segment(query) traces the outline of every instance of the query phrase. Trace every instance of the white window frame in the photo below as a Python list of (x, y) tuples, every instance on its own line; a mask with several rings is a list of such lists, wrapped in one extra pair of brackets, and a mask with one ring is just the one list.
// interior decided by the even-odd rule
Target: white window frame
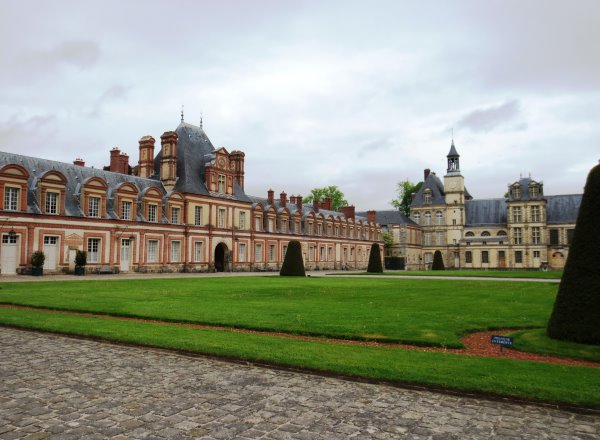
[(271, 244), (269, 246), (269, 260), (270, 262), (274, 262), (276, 257), (276, 245), (272, 244)]
[(147, 243), (148, 243), (147, 250), (147, 262), (150, 263), (154, 263), (158, 262), (159, 250), (158, 252), (159, 244), (159, 240), (153, 239), (149, 239)]
[(101, 197), (94, 196), (90, 196), (88, 199), (88, 216), (91, 217), (98, 218), (100, 217), (100, 213)]
[(87, 238), (87, 252), (88, 262), (93, 264), (94, 263), (98, 263), (102, 260), (100, 259), (101, 245), (101, 238), (97, 238)]
[(194, 261), (197, 262), (202, 262), (203, 260), (203, 242), (201, 241), (195, 241), (194, 244)]
[(173, 240), (172, 242), (171, 240), (171, 250), (170, 261), (174, 263), (176, 263), (180, 262), (181, 256), (181, 241), (177, 240)]
[(202, 226), (202, 206), (195, 206), (194, 213), (194, 224), (197, 226)]
[(239, 221), (238, 219), (239, 226), (238, 226), (240, 230), (245, 230), (246, 228), (246, 212), (244, 211), (240, 211), (239, 214)]
[(255, 246), (255, 262), (261, 262), (263, 261), (262, 248), (262, 243), (256, 243)]
[(4, 190), (4, 210), (15, 211), (19, 210), (20, 188), (6, 186)]
[(131, 220), (132, 218), (132, 210), (133, 204), (131, 201), (127, 200), (123, 200), (122, 202), (121, 200), (121, 219), (126, 220)]
[(45, 201), (45, 213), (47, 214), (58, 215), (59, 197), (59, 193), (52, 191), (47, 191)]
[(224, 208), (219, 208), (217, 212), (217, 227), (220, 228), (225, 228), (226, 226), (226, 209)]
[(227, 193), (226, 192), (226, 176), (222, 174), (219, 174), (218, 177), (218, 183), (217, 192), (223, 194)]
[(157, 220), (158, 216), (158, 205), (154, 204), (148, 204), (148, 222), (152, 222), (155, 223), (159, 220)]
[(246, 260), (246, 244), (244, 243), (239, 243), (238, 256), (238, 261), (241, 262), (245, 262)]

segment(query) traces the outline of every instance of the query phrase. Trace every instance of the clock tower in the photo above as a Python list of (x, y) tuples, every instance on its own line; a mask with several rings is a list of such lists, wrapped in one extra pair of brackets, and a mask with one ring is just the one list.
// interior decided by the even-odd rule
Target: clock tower
[(451, 147), (447, 157), (447, 172), (444, 178), (444, 186), (446, 209), (446, 219), (448, 244), (450, 245), (459, 243), (462, 236), (462, 228), (465, 223), (465, 193), (464, 178), (461, 174), (460, 169), (459, 155), (454, 144), (454, 140), (452, 140)]

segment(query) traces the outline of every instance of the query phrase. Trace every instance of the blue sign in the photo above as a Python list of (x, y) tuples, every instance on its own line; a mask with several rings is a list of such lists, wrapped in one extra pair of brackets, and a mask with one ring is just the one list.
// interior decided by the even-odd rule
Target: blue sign
[(513, 338), (511, 337), (494, 335), (492, 336), (491, 337), (491, 343), (503, 346), (512, 346), (513, 344)]

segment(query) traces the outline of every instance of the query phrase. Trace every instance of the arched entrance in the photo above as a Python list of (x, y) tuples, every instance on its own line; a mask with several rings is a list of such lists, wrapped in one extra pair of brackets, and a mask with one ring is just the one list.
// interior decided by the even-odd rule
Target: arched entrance
[(215, 270), (218, 272), (222, 272), (226, 270), (229, 257), (229, 251), (227, 247), (224, 243), (219, 243), (215, 249), (214, 256), (214, 260)]

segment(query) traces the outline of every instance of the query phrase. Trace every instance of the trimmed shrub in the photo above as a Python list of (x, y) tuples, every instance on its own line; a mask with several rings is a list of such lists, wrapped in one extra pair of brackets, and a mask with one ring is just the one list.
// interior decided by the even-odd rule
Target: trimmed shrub
[(300, 242), (296, 240), (293, 240), (288, 243), (288, 247), (285, 256), (280, 272), (280, 276), (305, 276), (305, 270), (302, 255), (302, 251)]
[(434, 254), (432, 266), (432, 270), (445, 270), (445, 268), (441, 251), (437, 250), (436, 250)]
[(588, 176), (577, 219), (572, 242), (551, 317), (548, 324), (547, 335), (552, 338), (590, 344), (600, 344), (600, 217), (600, 165), (596, 165), (590, 172)]
[(368, 265), (367, 272), (374, 273), (382, 273), (383, 271), (380, 247), (378, 243), (373, 243), (370, 250), (369, 260)]
[(42, 267), (44, 264), (45, 260), (45, 256), (43, 252), (41, 251), (34, 251), (32, 255), (32, 266), (36, 268)]
[(404, 257), (392, 256), (387, 256), (385, 257), (384, 258), (384, 265), (386, 270), (404, 270), (405, 268), (405, 261)]

